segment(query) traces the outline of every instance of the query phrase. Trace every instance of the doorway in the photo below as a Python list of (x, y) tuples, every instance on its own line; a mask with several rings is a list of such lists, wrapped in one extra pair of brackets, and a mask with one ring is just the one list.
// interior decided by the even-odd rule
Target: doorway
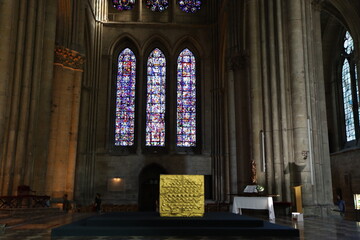
[(139, 207), (139, 211), (157, 211), (157, 205), (159, 198), (159, 183), (161, 174), (167, 174), (167, 171), (161, 166), (157, 164), (153, 163), (143, 168), (139, 175), (139, 199), (138, 203)]

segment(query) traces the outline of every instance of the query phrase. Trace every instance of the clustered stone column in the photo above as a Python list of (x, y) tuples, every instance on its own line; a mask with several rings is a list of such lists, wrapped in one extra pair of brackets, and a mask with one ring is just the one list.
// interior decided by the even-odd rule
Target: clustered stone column
[(246, 8), (248, 9), (248, 13), (246, 21), (246, 44), (249, 54), (249, 62), (248, 66), (249, 75), (248, 79), (250, 92), (250, 127), (251, 140), (250, 146), (251, 150), (250, 159), (248, 159), (248, 171), (251, 171), (251, 162), (256, 160), (257, 172), (257, 180), (265, 179), (261, 170), (262, 164), (261, 160), (262, 158), (260, 142), (261, 142), (260, 135), (260, 131), (264, 128), (263, 123), (263, 92), (261, 80), (261, 47), (260, 43), (261, 36), (260, 29), (259, 8), (260, 6), (259, 1), (246, 1)]
[(53, 50), (55, 39), (56, 17), (56, 3), (43, 0), (32, 1), (2, 1), (0, 11), (1, 24), (0, 29), (0, 38), (1, 42), (0, 49), (0, 150), (0, 195), (15, 195), (19, 185), (28, 185), (39, 193), (43, 192), (44, 173), (46, 172), (46, 160), (49, 127), (50, 97), (51, 87)]
[[(246, 71), (240, 71), (228, 70), (230, 85), (234, 79), (237, 96), (235, 102), (235, 111), (236, 123), (228, 127), (236, 129), (236, 133), (240, 133), (236, 138), (237, 151), (236, 160), (230, 158), (238, 167), (237, 171), (238, 185), (239, 190), (246, 185), (246, 180), (252, 173), (250, 164), (254, 162), (256, 183), (265, 186), (266, 192), (270, 194), (280, 194), (274, 201), (294, 201), (294, 186), (302, 185), (303, 201), (305, 212), (310, 214), (328, 204), (329, 193), (331, 188), (329, 151), (322, 151), (321, 142), (316, 141), (326, 138), (326, 132), (316, 132), (312, 129), (321, 129), (327, 116), (321, 109), (326, 107), (324, 100), (318, 99), (324, 96), (324, 88), (321, 84), (323, 76), (315, 72), (309, 65), (314, 62), (321, 62), (321, 48), (319, 44), (321, 37), (312, 34), (313, 28), (317, 28), (317, 32), (321, 32), (318, 12), (313, 8), (313, 1), (255, 0), (244, 0), (243, 5), (246, 13), (244, 23), (239, 25), (247, 28), (237, 30), (243, 32), (245, 47), (243, 51), (247, 53), (246, 64)], [(234, 58), (233, 40), (236, 35), (233, 30), (229, 32), (230, 45), (229, 58), (239, 63), (243, 60)], [(244, 124), (248, 127), (249, 137), (244, 131), (239, 131)], [(247, 89), (246, 84), (249, 85), (249, 99), (247, 103), (246, 92), (240, 90)], [(246, 142), (240, 139), (247, 139), (249, 150), (249, 154), (243, 154), (246, 149)], [(243, 111), (244, 101), (249, 107), (249, 111)], [(322, 69), (322, 65), (318, 65), (316, 69)], [(314, 102), (323, 104), (314, 106)], [(314, 178), (315, 174), (322, 178)], [(312, 49), (317, 50), (315, 55)], [(229, 140), (229, 144), (235, 143)]]

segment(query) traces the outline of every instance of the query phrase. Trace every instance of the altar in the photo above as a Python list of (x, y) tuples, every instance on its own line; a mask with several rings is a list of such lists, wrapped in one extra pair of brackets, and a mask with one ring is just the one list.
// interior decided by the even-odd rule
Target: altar
[(269, 217), (270, 221), (275, 219), (275, 214), (273, 202), (273, 198), (270, 196), (235, 196), (233, 202), (232, 212), (236, 214), (240, 214), (241, 216), (242, 212), (241, 209), (267, 209), (269, 212)]

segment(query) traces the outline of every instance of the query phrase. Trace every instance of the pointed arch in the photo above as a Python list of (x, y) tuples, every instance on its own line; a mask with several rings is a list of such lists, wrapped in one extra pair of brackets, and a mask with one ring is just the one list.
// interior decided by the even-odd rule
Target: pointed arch
[(176, 90), (175, 94), (176, 98), (176, 103), (175, 110), (176, 108), (175, 131), (175, 143), (177, 152), (200, 153), (201, 149), (201, 102), (202, 93), (201, 95), (201, 55), (203, 55), (201, 47), (196, 40), (188, 36), (183, 37), (176, 45), (175, 57), (176, 61)]
[(187, 47), (181, 51), (177, 59), (177, 92), (176, 123), (176, 130), (177, 134), (176, 143), (177, 147), (196, 147), (197, 125), (197, 89), (196, 85), (197, 81), (196, 76), (196, 60), (194, 55)]
[(134, 152), (136, 148), (137, 116), (137, 94), (138, 58), (138, 49), (133, 41), (128, 37), (123, 37), (112, 45), (112, 56), (111, 93), (111, 97), (110, 104), (111, 108), (110, 115), (110, 128), (109, 140), (112, 152)]
[(115, 146), (134, 146), (135, 130), (135, 102), (136, 70), (136, 56), (130, 48), (126, 48), (118, 55), (118, 67), (116, 81), (116, 93), (115, 124), (115, 137), (114, 142)]
[(359, 138), (360, 122), (359, 99), (360, 101), (359, 92), (356, 65), (354, 58), (354, 43), (351, 34), (347, 31), (346, 31), (342, 42), (343, 46), (343, 50), (341, 54), (343, 59), (341, 67), (341, 81), (342, 97), (343, 109), (345, 128), (345, 132), (346, 142), (351, 142)]
[(146, 109), (146, 119), (145, 126), (146, 124), (145, 143), (146, 147), (152, 146), (161, 147), (165, 146), (166, 127), (165, 125), (166, 103), (166, 58), (163, 52), (158, 48), (152, 50), (147, 59), (147, 80), (146, 85), (147, 87)]

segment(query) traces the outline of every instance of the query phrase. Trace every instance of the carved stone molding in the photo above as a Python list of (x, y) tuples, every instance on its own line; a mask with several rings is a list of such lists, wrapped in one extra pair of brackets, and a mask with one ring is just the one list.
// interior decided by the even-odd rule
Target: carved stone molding
[(55, 51), (55, 61), (54, 59), (55, 64), (60, 64), (66, 67), (78, 70), (83, 70), (84, 60), (85, 62), (85, 57), (79, 53), (73, 50), (60, 46), (56, 46)]

